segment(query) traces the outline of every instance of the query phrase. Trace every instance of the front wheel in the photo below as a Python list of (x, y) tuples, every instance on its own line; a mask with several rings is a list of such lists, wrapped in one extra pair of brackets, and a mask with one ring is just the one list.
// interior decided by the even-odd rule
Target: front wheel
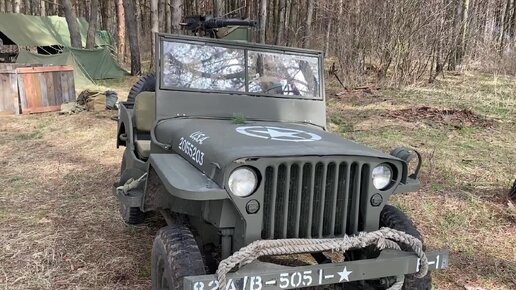
[(152, 289), (183, 290), (183, 278), (187, 276), (193, 276), (206, 274), (204, 265), (201, 254), (193, 234), (187, 226), (182, 224), (174, 224), (163, 228), (159, 230), (154, 240), (152, 251), (151, 273), (152, 281)]
[[(386, 205), (383, 209), (380, 216), (380, 227), (388, 227), (400, 231), (404, 232), (415, 237), (419, 239), (423, 242), (422, 236), (408, 216), (396, 207), (390, 205)], [(405, 277), (402, 289), (407, 290), (427, 290), (431, 289), (431, 276), (430, 271), (425, 277), (421, 278), (416, 278), (414, 274), (405, 275)], [(411, 249), (404, 245), (400, 245), (402, 250), (411, 251)], [(424, 248), (424, 242), (423, 244), (423, 250)]]

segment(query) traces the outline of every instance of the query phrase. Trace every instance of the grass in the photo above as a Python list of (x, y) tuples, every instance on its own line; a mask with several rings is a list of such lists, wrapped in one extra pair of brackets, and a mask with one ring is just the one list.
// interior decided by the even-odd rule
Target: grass
[[(467, 286), (488, 289), (516, 289), (516, 214), (507, 204), (506, 193), (515, 177), (516, 128), (515, 99), (516, 79), (508, 77), (467, 73), (459, 76), (449, 76), (431, 85), (395, 90), (384, 90), (371, 93), (355, 92), (338, 97), (330, 97), (339, 88), (330, 82), (328, 111), (329, 128), (343, 136), (387, 151), (398, 145), (414, 147), (422, 153), (424, 160), (422, 175), (423, 188), (419, 192), (393, 196), (391, 201), (409, 214), (424, 234), (428, 248), (444, 248), (451, 251), (450, 269), (433, 273), (435, 289), (463, 289)], [(154, 234), (162, 224), (156, 220), (139, 227), (125, 226), (118, 215), (118, 205), (111, 192), (111, 185), (118, 177), (122, 150), (114, 147), (116, 124), (108, 118), (115, 113), (83, 113), (72, 115), (45, 114), (25, 116), (0, 116), (0, 289), (150, 289), (150, 253)], [(471, 109), (475, 114), (494, 120), (494, 126), (464, 126), (459, 129), (445, 122), (435, 122), (423, 117), (411, 123), (387, 114), (401, 109), (425, 106), (442, 109), (447, 108)], [(103, 89), (115, 89), (123, 100), (134, 78), (100, 84)]]
[[(464, 289), (468, 287), (480, 287), (484, 289), (516, 289), (516, 214), (508, 205), (507, 193), (516, 176), (516, 86), (515, 79), (510, 77), (467, 73), (458, 76), (448, 76), (434, 84), (397, 90), (388, 90), (367, 94), (359, 92), (331, 99), (328, 108), (330, 127), (344, 136), (386, 150), (398, 146), (408, 146), (416, 149), (423, 154), (422, 188), (419, 192), (394, 196), (391, 201), (406, 211), (414, 220), (423, 233), (430, 248), (445, 248), (451, 251), (451, 265), (449, 270), (434, 273), (435, 289)], [(438, 122), (423, 114), (413, 122), (405, 122), (403, 118), (387, 117), (393, 112), (408, 108), (416, 108), (422, 106), (440, 109), (470, 110), (477, 116), (493, 121), (493, 125), (473, 124), (458, 128), (445, 122)], [(342, 128), (349, 129), (342, 133)]]

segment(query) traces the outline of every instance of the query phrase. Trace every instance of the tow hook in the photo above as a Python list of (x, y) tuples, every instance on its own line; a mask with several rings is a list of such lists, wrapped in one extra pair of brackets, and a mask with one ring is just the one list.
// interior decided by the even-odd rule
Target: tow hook
[(129, 191), (135, 189), (146, 179), (147, 175), (147, 173), (144, 173), (142, 176), (135, 180), (136, 179), (131, 178), (125, 182), (125, 184), (116, 188), (117, 192), (122, 193), (125, 195), (127, 195)]

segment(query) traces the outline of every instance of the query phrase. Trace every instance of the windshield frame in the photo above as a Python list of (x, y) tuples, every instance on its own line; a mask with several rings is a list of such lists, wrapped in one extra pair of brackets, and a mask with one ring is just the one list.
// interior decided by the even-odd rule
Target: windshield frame
[[(260, 97), (321, 101), (325, 101), (324, 86), (324, 69), (323, 64), (324, 60), (324, 56), (321, 51), (288, 47), (242, 42), (187, 36), (158, 34), (159, 45), (156, 48), (156, 62), (158, 66), (156, 69), (159, 76), (159, 80), (158, 84), (160, 90), (169, 91), (180, 91), (206, 93), (214, 93)], [(171, 42), (169, 41), (198, 45), (216, 46), (233, 49), (240, 49), (244, 51), (245, 91), (229, 90), (203, 89), (174, 87), (164, 85), (162, 77), (165, 57), (162, 54), (165, 42)], [(249, 92), (249, 63), (248, 65), (249, 52), (257, 52), (285, 54), (310, 57), (318, 59), (318, 73), (319, 85), (317, 97), (307, 97), (292, 95), (283, 95), (258, 92)]]

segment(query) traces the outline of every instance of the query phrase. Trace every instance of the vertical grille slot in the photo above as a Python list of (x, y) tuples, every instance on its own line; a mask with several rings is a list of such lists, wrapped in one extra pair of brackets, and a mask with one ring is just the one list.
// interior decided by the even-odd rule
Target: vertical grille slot
[[(370, 176), (369, 178), (369, 173), (371, 169), (369, 164), (364, 164), (362, 167), (361, 176), (360, 174), (361, 182), (361, 190), (359, 196), (363, 197), (367, 197), (368, 195)], [(358, 231), (363, 231), (365, 228), (365, 217), (366, 207), (368, 206), (369, 200), (366, 198), (362, 198), (360, 202), (360, 206), (358, 222)]]
[(347, 212), (348, 217), (347, 224), (347, 228), (346, 232), (349, 236), (358, 232), (358, 217), (359, 213), (358, 212), (360, 204), (360, 178), (359, 174), (360, 170), (360, 165), (357, 163), (352, 163), (350, 170), (350, 176), (349, 182), (350, 182)]
[(285, 215), (285, 226), (288, 227), (284, 230), (287, 234), (287, 238), (291, 238), (296, 237), (296, 227), (298, 227), (298, 220), (300, 209), (300, 203), (299, 203), (301, 196), (300, 192), (301, 188), (301, 172), (298, 164), (292, 164), (290, 171), (290, 184), (288, 196), (288, 214)]
[(275, 172), (274, 167), (270, 166), (265, 169), (264, 190), (264, 202), (263, 217), (262, 234), (262, 238), (267, 239), (273, 238), (273, 227), (274, 213), (272, 209), (274, 205), (273, 198), (273, 192), (275, 192), (275, 184), (274, 186), (276, 175), (275, 177)]
[(284, 228), (283, 224), (285, 219), (284, 220), (284, 216), (287, 212), (287, 202), (288, 204), (287, 195), (288, 189), (287, 187), (289, 183), (287, 178), (289, 169), (286, 165), (282, 164), (278, 167), (277, 181), (278, 179), (276, 191), (275, 210), (274, 233), (274, 237), (279, 238), (283, 238), (284, 236), (283, 230)]
[(302, 183), (301, 194), (302, 198), (301, 199), (301, 206), (300, 219), (298, 231), (298, 237), (308, 237), (309, 232), (308, 228), (310, 224), (309, 220), (311, 219), (310, 207), (311, 203), (311, 194), (313, 191), (313, 176), (312, 172), (314, 168), (311, 163), (307, 163), (303, 165)]
[(334, 227), (336, 215), (336, 203), (338, 172), (338, 167), (333, 162), (328, 165), (327, 169), (326, 186), (325, 190), (324, 211), (324, 215), (322, 227), (322, 236), (334, 236)]
[(356, 234), (365, 228), (365, 218), (364, 214), (367, 206), (367, 196), (369, 184), (369, 164), (354, 162), (295, 162), (293, 163), (284, 163), (277, 166), (267, 166), (264, 175), (264, 197), (262, 238), (269, 239), (294, 238), (322, 238)]
[(317, 163), (315, 169), (315, 178), (313, 199), (312, 208), (312, 216), (311, 237), (319, 237), (323, 234), (319, 230), (322, 222), (321, 218), (324, 200), (324, 195), (326, 175), (326, 169), (322, 163)]

